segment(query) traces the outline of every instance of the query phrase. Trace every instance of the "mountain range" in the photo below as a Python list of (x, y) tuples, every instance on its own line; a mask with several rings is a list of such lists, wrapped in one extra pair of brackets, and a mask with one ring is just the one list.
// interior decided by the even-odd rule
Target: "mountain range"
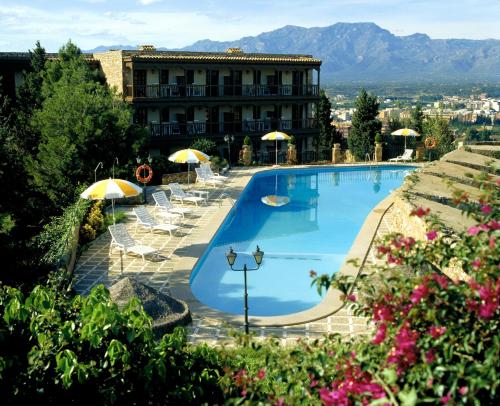
[[(208, 52), (215, 51), (223, 52), (230, 47), (237, 47), (248, 53), (288, 53), (309, 54), (323, 61), (321, 68), (321, 81), (325, 84), (336, 82), (361, 81), (366, 82), (388, 81), (393, 82), (415, 82), (419, 81), (434, 82), (462, 82), (500, 81), (500, 40), (493, 39), (481, 40), (455, 39), (431, 39), (428, 35), (419, 33), (407, 36), (397, 36), (373, 23), (337, 23), (330, 26), (306, 28), (295, 26), (287, 26), (255, 36), (244, 37), (234, 41), (212, 41), (208, 39), (201, 40), (179, 50)], [(99, 51), (111, 48), (116, 49), (133, 49), (137, 47), (119, 46), (99, 47)], [(95, 49), (87, 52), (99, 52)], [(167, 48), (156, 48), (161, 51)]]

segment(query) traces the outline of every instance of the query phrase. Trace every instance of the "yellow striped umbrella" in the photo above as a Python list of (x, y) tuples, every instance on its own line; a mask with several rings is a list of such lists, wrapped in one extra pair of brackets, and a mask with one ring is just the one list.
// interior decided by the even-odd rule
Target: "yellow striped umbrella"
[(176, 163), (188, 163), (188, 185), (189, 181), (190, 163), (194, 163), (205, 162), (209, 161), (210, 157), (206, 154), (198, 150), (187, 148), (189, 149), (184, 149), (176, 152), (169, 156), (169, 160)]
[(142, 193), (142, 189), (138, 186), (128, 181), (120, 179), (113, 179), (109, 178), (109, 179), (98, 181), (87, 188), (80, 196), (85, 199), (94, 200), (112, 199), (112, 205), (113, 223), (114, 221), (114, 199), (128, 197), (136, 196)]
[(406, 137), (410, 136), (415, 137), (420, 136), (420, 134), (414, 130), (412, 129), (407, 128), (403, 128), (395, 131), (390, 134), (394, 135), (403, 136), (405, 137), (405, 151), (406, 149)]
[(283, 132), (275, 131), (263, 135), (261, 139), (262, 140), (275, 141), (276, 143), (276, 166), (277, 164), (277, 154), (278, 156), (277, 141), (280, 140), (289, 140), (290, 136)]

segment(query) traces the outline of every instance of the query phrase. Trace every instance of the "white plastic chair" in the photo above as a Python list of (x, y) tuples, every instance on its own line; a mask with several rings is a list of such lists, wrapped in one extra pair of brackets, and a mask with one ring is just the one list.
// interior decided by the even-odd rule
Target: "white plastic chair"
[(171, 214), (179, 216), (179, 215), (185, 218), (185, 214), (192, 213), (192, 209), (188, 208), (178, 207), (173, 206), (169, 199), (164, 191), (160, 191), (152, 194), (152, 196), (155, 202), (155, 210), (160, 210), (161, 215), (166, 215)]
[(207, 203), (205, 199), (201, 197), (195, 196), (184, 191), (178, 183), (171, 183), (167, 185), (171, 189), (171, 194), (170, 198), (173, 199), (180, 200), (183, 205), (184, 201), (196, 204), (197, 207), (199, 202), (203, 202)]
[(160, 223), (154, 219), (152, 215), (149, 213), (145, 207), (138, 207), (133, 209), (134, 214), (135, 214), (137, 219), (136, 226), (139, 225), (149, 228), (150, 231), (157, 230), (169, 232), (170, 236), (172, 236), (172, 232), (180, 228), (179, 226), (171, 224), (164, 223)]
[(207, 185), (208, 184), (214, 186), (212, 187), (221, 186), (224, 182), (211, 178), (204, 173), (203, 172), (201, 168), (195, 168), (196, 176), (197, 174), (196, 182), (199, 182), (204, 184), (202, 185)]
[(110, 254), (113, 248), (123, 251), (126, 256), (128, 252), (131, 252), (141, 256), (144, 262), (145, 260), (145, 255), (153, 254), (158, 255), (158, 250), (152, 247), (145, 245), (139, 244), (131, 237), (126, 228), (124, 224), (116, 224), (107, 227), (111, 235), (112, 239), (109, 252)]
[(201, 163), (200, 166), (202, 173), (208, 177), (215, 180), (226, 181), (230, 178), (229, 177), (221, 175), (218, 173), (214, 173), (210, 165), (210, 163)]

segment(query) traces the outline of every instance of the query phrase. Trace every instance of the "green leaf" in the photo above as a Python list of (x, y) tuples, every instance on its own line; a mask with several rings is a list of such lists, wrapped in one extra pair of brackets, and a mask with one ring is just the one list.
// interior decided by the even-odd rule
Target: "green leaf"
[(398, 397), (400, 400), (402, 405), (405, 406), (412, 406), (416, 405), (417, 401), (417, 393), (414, 387), (409, 391), (405, 390), (398, 393)]

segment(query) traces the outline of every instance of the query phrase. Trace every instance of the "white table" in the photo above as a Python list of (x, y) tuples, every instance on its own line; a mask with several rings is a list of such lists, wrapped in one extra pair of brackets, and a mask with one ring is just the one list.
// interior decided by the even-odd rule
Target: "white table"
[(202, 198), (205, 200), (205, 204), (207, 204), (208, 200), (209, 191), (192, 189), (188, 192), (194, 195)]

